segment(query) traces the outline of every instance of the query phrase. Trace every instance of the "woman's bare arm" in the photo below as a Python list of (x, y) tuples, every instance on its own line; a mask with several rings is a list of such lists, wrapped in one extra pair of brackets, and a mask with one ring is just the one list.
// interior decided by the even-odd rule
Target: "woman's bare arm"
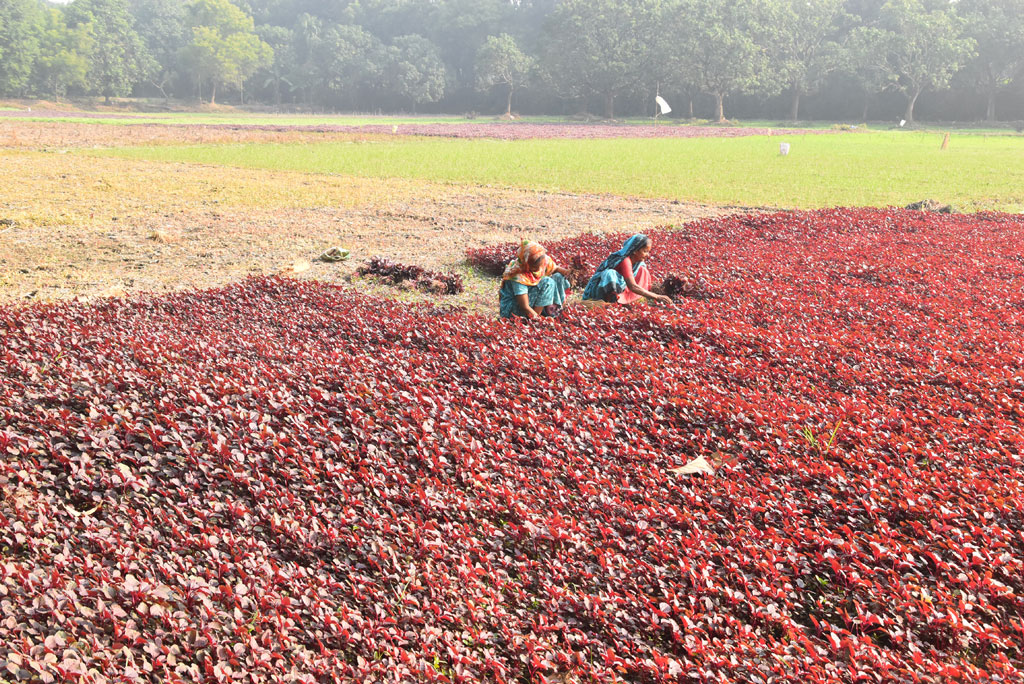
[(652, 300), (658, 302), (671, 305), (673, 301), (666, 296), (656, 294), (647, 290), (636, 283), (633, 273), (631, 260), (627, 256), (623, 261), (624, 268), (620, 272), (623, 276), (625, 280), (627, 288), (631, 292), (635, 294)]
[(521, 311), (525, 314), (527, 318), (531, 319), (539, 317), (540, 314), (529, 305), (528, 293), (525, 293), (515, 296), (516, 301)]

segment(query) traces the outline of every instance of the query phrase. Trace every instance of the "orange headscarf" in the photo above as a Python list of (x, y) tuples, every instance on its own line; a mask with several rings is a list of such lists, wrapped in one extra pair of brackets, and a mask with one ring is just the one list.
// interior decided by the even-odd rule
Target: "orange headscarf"
[[(523, 240), (517, 252), (516, 259), (509, 262), (503, 273), (502, 280), (514, 280), (526, 286), (534, 286), (543, 278), (554, 272), (557, 266), (553, 259), (546, 254), (546, 249), (539, 243), (527, 240)], [(530, 262), (540, 256), (544, 257), (537, 271), (530, 271)]]

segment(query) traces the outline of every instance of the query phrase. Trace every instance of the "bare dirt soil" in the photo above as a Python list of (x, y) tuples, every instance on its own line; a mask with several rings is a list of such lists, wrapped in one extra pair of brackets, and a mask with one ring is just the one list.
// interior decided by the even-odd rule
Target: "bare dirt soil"
[[(425, 298), (421, 293), (399, 291), (355, 274), (359, 265), (374, 254), (436, 270), (461, 272), (466, 280), (466, 294), (444, 300), (479, 311), (495, 310), (497, 281), (474, 273), (464, 262), (468, 247), (512, 242), (525, 237), (545, 241), (587, 232), (627, 232), (735, 212), (743, 209), (601, 195), (577, 195), (391, 179), (385, 180), (88, 157), (74, 154), (72, 147), (157, 141), (267, 139), (293, 142), (310, 137), (320, 141), (333, 134), (279, 131), (235, 131), (188, 129), (196, 138), (183, 138), (183, 129), (154, 126), (123, 127), (0, 121), (0, 303), (24, 303), (218, 286), (255, 274), (286, 272), (298, 277), (350, 283), (363, 291), (411, 299)], [(350, 260), (334, 264), (319, 261), (317, 256), (334, 245), (352, 250)]]

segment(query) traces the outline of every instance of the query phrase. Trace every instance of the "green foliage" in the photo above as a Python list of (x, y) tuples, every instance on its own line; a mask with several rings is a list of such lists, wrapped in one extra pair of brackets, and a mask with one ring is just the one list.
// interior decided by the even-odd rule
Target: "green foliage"
[(43, 18), (38, 0), (1, 0), (0, 5), (0, 93), (19, 94), (28, 89), (34, 63), (39, 52)]
[(411, 101), (414, 105), (427, 102), (435, 102), (444, 96), (447, 79), (446, 69), (436, 46), (430, 41), (416, 34), (395, 37), (389, 52), (389, 60), (386, 77), (388, 85), (400, 96)]
[(507, 100), (506, 115), (511, 115), (512, 97), (516, 88), (521, 87), (527, 82), (535, 66), (535, 60), (521, 51), (514, 38), (508, 34), (503, 33), (497, 36), (489, 36), (477, 52), (476, 61), (476, 69), (477, 87), (483, 91), (500, 84), (507, 88)]
[(887, 54), (890, 35), (885, 31), (873, 26), (859, 26), (851, 31), (840, 53), (840, 69), (850, 76), (860, 87), (865, 97), (862, 118), (866, 120), (871, 99), (873, 95), (889, 87), (895, 82), (896, 78), (892, 73), (887, 62)]
[[(308, 108), (396, 109), (439, 101), (436, 111), (461, 112), (487, 107), (493, 89), (503, 90), (509, 114), (514, 93), (525, 110), (563, 112), (572, 100), (583, 109), (602, 103), (604, 116), (614, 117), (616, 109), (648, 114), (655, 91), (674, 101), (688, 95), (692, 118), (694, 94), (705, 93), (714, 99), (714, 119), (724, 119), (724, 101), (734, 95), (755, 95), (740, 102), (748, 111), (778, 107), (777, 93), (788, 93), (791, 119), (799, 117), (801, 97), (821, 92), (831, 105), (826, 118), (846, 118), (845, 85), (853, 81), (864, 91), (865, 111), (876, 93), (897, 88), (907, 96), (907, 118), (912, 119), (918, 94), (953, 87), (965, 97), (943, 99), (938, 105), (958, 113), (973, 111), (959, 103), (981, 94), (987, 119), (995, 120), (997, 95), (1002, 117), (1020, 120), (1024, 77), (1024, 0), (537, 0), (80, 0), (54, 5), (46, 0), (0, 0), (0, 96), (61, 95), (67, 90), (114, 95), (204, 96), (211, 101), (224, 86), (267, 102), (301, 104)], [(56, 35), (50, 10), (59, 8), (72, 35)], [(89, 66), (84, 85), (79, 78), (83, 59)], [(517, 94), (529, 79), (529, 99)], [(85, 41), (84, 26), (91, 26), (91, 48)]]
[(67, 25), (63, 12), (52, 7), (46, 14), (40, 54), (35, 66), (36, 70), (35, 78), (38, 83), (45, 84), (47, 90), (58, 101), (64, 96), (69, 88), (86, 89), (91, 56), (95, 43), (92, 23), (86, 23), (71, 27)]
[(758, 0), (677, 0), (666, 12), (667, 35), (676, 36), (675, 47), (666, 57), (673, 70), (686, 75), (699, 91), (713, 95), (716, 105), (715, 120), (724, 121), (723, 98), (731, 93), (772, 89), (778, 82), (771, 78), (767, 48), (758, 39), (764, 32), (757, 16), (762, 16), (766, 6)]
[[(357, 26), (340, 26), (329, 29), (319, 49), (322, 56), (317, 60), (323, 70), (327, 87), (340, 94), (349, 96), (380, 86), (387, 70), (388, 52), (387, 47), (374, 35)], [(353, 97), (348, 101), (359, 101)]]
[(131, 5), (138, 33), (152, 58), (151, 68), (145, 78), (166, 98), (169, 94), (167, 89), (178, 74), (178, 54), (185, 41), (185, 4), (179, 0), (131, 0)]
[(816, 435), (811, 427), (805, 427), (800, 430), (800, 435), (804, 437), (810, 447), (823, 454), (828, 453), (834, 445), (840, 427), (843, 421), (839, 420), (835, 425), (826, 438), (822, 437), (820, 438)]
[(794, 121), (798, 120), (800, 96), (806, 94), (813, 93), (840, 64), (841, 49), (840, 44), (841, 37), (840, 19), (844, 16), (842, 0), (779, 0), (769, 7), (774, 21), (765, 24), (766, 38), (773, 70), (780, 84), (788, 88), (793, 98), (790, 118)]
[(302, 95), (303, 101), (307, 104), (312, 104), (317, 90), (324, 87), (324, 78), (319, 58), (325, 29), (323, 20), (311, 14), (303, 13), (298, 16), (293, 33), (294, 66), (289, 72), (289, 78), (293, 89)]
[(135, 29), (127, 0), (76, 0), (64, 9), (68, 27), (74, 30), (83, 25), (90, 25), (94, 40), (87, 80), (89, 90), (102, 95), (109, 101), (111, 97), (128, 95), (135, 84), (154, 68), (153, 60)]
[(927, 5), (921, 0), (889, 0), (883, 7), (880, 14), (879, 25), (885, 39), (882, 45), (886, 50), (885, 64), (890, 75), (896, 80), (897, 86), (907, 97), (907, 108), (904, 119), (913, 123), (914, 105), (922, 90), (948, 87), (952, 75), (974, 56), (975, 39), (964, 36), (962, 21), (954, 15), (948, 4)]
[(614, 117), (614, 102), (616, 97), (634, 88), (652, 72), (655, 53), (648, 48), (653, 37), (659, 29), (657, 22), (660, 16), (661, 0), (565, 0), (556, 7), (547, 24), (545, 59), (549, 79), (560, 95), (572, 97), (600, 96), (604, 102), (604, 117)]
[(243, 83), (259, 69), (272, 64), (273, 50), (256, 35), (253, 19), (227, 0), (193, 0), (188, 9), (187, 21), (191, 31), (191, 40), (182, 52), (182, 61), (189, 66), (200, 82), (207, 81), (212, 85), (210, 102), (215, 103), (217, 85), (236, 84), (242, 93)]
[(400, 32), (392, 30), (390, 36), (420, 34), (432, 41), (437, 47), (451, 80), (456, 87), (470, 89), (475, 85), (475, 68), (477, 52), (489, 36), (507, 31), (517, 4), (506, 0), (437, 0), (436, 2), (422, 3), (429, 8), (424, 25), (407, 26)]
[(967, 72), (986, 99), (986, 121), (995, 121), (995, 98), (999, 90), (1011, 84), (1014, 76), (1024, 71), (1024, 0), (959, 0), (956, 6), (957, 11), (965, 21), (967, 34), (975, 40), (977, 54), (968, 66)]
[(273, 25), (260, 25), (256, 30), (260, 39), (270, 46), (274, 54), (274, 58), (269, 66), (262, 70), (263, 75), (262, 86), (263, 90), (270, 89), (273, 104), (278, 105), (282, 104), (282, 86), (290, 90), (295, 87), (289, 77), (296, 71), (296, 56), (294, 48), (294, 33), (289, 27)]

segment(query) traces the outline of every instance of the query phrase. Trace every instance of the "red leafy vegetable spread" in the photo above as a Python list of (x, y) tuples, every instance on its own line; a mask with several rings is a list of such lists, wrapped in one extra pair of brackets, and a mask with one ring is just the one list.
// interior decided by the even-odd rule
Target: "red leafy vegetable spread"
[(437, 294), (453, 295), (461, 293), (464, 289), (462, 278), (458, 274), (451, 272), (442, 273), (428, 270), (416, 265), (410, 265), (399, 263), (383, 258), (375, 256), (357, 270), (360, 275), (370, 275), (377, 276), (394, 285), (398, 285), (408, 282), (413, 282), (418, 289)]
[[(267, 278), (216, 290), (127, 300), (0, 309), (0, 665), (10, 681), (551, 681), (717, 682), (1022, 681), (1024, 635), (1024, 430), (1024, 217), (1006, 215), (944, 216), (895, 210), (826, 210), (707, 221), (656, 234), (651, 266), (658, 273), (701, 273), (718, 295), (709, 301), (681, 298), (676, 309), (568, 309), (558, 321), (512, 322), (367, 298), (330, 285)], [(589, 236), (550, 246), (596, 263), (622, 239)], [(698, 455), (718, 467), (714, 475), (684, 476), (668, 472)]]

